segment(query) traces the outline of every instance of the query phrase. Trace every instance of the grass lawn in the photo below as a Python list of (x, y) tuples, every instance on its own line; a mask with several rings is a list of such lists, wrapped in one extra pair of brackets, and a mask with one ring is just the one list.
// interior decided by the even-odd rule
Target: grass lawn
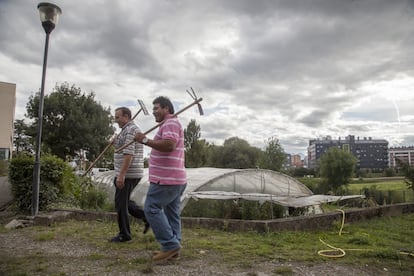
[[(181, 265), (190, 267), (201, 259), (211, 267), (221, 266), (227, 269), (248, 269), (262, 263), (275, 262), (281, 264), (304, 263), (308, 265), (329, 264), (369, 267), (402, 275), (412, 275), (414, 268), (413, 256), (414, 250), (414, 214), (407, 214), (402, 216), (377, 218), (352, 224), (333, 225), (331, 231), (285, 231), (260, 234), (254, 232), (232, 233), (201, 228), (184, 228), (181, 256)], [(19, 249), (16, 244), (12, 245), (14, 251), (8, 251), (7, 246), (2, 246), (0, 253), (0, 271), (6, 275), (32, 275), (31, 272), (37, 271), (39, 275), (69, 275), (64, 271), (75, 271), (76, 267), (86, 267), (92, 271), (117, 271), (121, 273), (129, 273), (134, 270), (145, 274), (152, 271), (146, 252), (159, 248), (151, 232), (144, 236), (135, 233), (135, 237), (132, 242), (119, 245), (108, 243), (107, 238), (117, 232), (117, 224), (110, 221), (78, 221), (72, 220), (47, 226), (36, 226), (13, 230), (0, 229), (0, 239), (6, 240), (15, 239), (14, 243), (18, 243), (24, 237), (24, 247), (33, 250)], [(332, 250), (333, 246), (336, 250), (321, 254), (320, 250)], [(283, 271), (288, 275), (292, 275), (292, 270), (287, 268), (290, 271)], [(280, 271), (275, 271), (274, 275), (279, 275)], [(342, 257), (335, 256), (344, 253)], [(78, 251), (84, 256), (80, 257)]]

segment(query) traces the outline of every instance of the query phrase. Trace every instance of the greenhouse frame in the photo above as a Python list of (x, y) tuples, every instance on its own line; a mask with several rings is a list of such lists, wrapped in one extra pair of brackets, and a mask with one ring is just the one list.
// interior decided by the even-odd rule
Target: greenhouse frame
[[(282, 206), (298, 208), (302, 207), (317, 206), (324, 203), (335, 202), (342, 200), (353, 198), (361, 198), (364, 196), (358, 195), (342, 196), (320, 195), (315, 195), (305, 185), (294, 178), (276, 171), (260, 169), (233, 169), (204, 167), (202, 168), (187, 168), (187, 187), (181, 199), (182, 203), (181, 207), (183, 210), (189, 199), (210, 199), (219, 200), (238, 199), (253, 200), (261, 203), (269, 201)], [(100, 172), (93, 176), (93, 180), (100, 187), (104, 188), (108, 194), (110, 199), (113, 199), (115, 191), (113, 184), (114, 171)], [(144, 176), (131, 195), (131, 199), (135, 201), (138, 205), (143, 206), (149, 186), (148, 177), (148, 169), (144, 169)]]

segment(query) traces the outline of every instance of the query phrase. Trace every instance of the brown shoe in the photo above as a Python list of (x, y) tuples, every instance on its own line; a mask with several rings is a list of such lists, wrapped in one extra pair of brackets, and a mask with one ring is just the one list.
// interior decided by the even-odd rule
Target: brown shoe
[[(178, 252), (169, 259), (173, 260), (179, 260), (180, 258), (180, 251), (179, 250)], [(162, 252), (160, 250), (156, 250), (152, 252), (152, 256), (154, 256)]]
[(166, 251), (161, 251), (152, 257), (152, 260), (154, 264), (158, 264), (163, 263), (179, 253), (180, 249), (181, 248), (177, 248), (177, 249)]

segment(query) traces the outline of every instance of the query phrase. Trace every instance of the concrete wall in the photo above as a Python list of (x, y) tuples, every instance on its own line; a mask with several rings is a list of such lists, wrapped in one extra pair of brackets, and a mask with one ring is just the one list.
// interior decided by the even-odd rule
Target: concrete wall
[[(344, 215), (340, 211), (316, 215), (284, 218), (272, 220), (229, 220), (219, 219), (199, 218), (182, 218), (182, 224), (186, 227), (199, 227), (224, 230), (232, 232), (241, 231), (254, 231), (262, 233), (267, 232), (272, 232), (285, 230), (290, 231), (323, 230), (328, 230), (332, 228), (334, 224), (341, 223)], [(345, 223), (350, 223), (369, 219), (377, 217), (391, 216), (395, 216), (414, 212), (414, 203), (401, 203), (403, 204), (398, 204), (351, 210), (344, 211), (345, 215)]]
[[(326, 230), (332, 229), (336, 225), (342, 222), (343, 216), (341, 211), (324, 214), (308, 216), (293, 217), (271, 220), (235, 220), (202, 218), (194, 218), (182, 217), (182, 224), (184, 228), (195, 228), (197, 227), (211, 229), (215, 229), (232, 232), (241, 231), (253, 231), (261, 233), (281, 231), (285, 230), (288, 231)], [(350, 223), (379, 217), (396, 216), (414, 212), (414, 202), (412, 203), (406, 203), (383, 206), (350, 210), (344, 211), (345, 217), (345, 223)], [(58, 210), (52, 213), (40, 214), (35, 218), (35, 223), (45, 225), (49, 225), (55, 222), (62, 221), (69, 219), (87, 220), (96, 219), (100, 219), (116, 221), (117, 217), (115, 212), (103, 212), (62, 210)]]

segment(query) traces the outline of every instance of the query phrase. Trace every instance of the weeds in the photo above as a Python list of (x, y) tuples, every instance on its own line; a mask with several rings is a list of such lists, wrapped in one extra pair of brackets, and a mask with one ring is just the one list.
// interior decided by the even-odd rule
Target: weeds
[[(275, 262), (279, 263), (273, 270), (274, 275), (293, 275), (293, 269), (289, 264), (293, 262), (302, 262), (313, 264), (328, 262), (331, 258), (318, 255), (318, 251), (327, 248), (319, 239), (335, 247), (343, 249), (346, 253), (344, 257), (335, 259), (335, 263), (353, 265), (357, 264), (397, 270), (403, 273), (414, 271), (413, 253), (414, 247), (412, 240), (414, 233), (414, 213), (400, 216), (377, 218), (344, 226), (344, 233), (339, 236), (337, 226), (330, 231), (312, 231), (300, 232), (284, 231), (261, 234), (254, 232), (235, 233), (199, 228), (184, 228), (181, 257), (181, 264), (201, 259), (212, 266), (223, 265), (228, 268), (251, 270), (258, 264), (266, 262)], [(154, 268), (150, 260), (150, 252), (159, 248), (152, 233), (141, 235), (142, 225), (134, 222), (130, 225), (133, 230), (133, 241), (123, 244), (113, 244), (106, 241), (118, 231), (117, 223), (110, 221), (77, 221), (73, 220), (49, 226), (36, 226), (10, 231), (0, 232), (0, 240), (18, 234), (27, 239), (27, 243), (42, 243), (41, 249), (49, 243), (54, 245), (52, 254), (49, 250), (22, 251), (17, 254), (5, 251), (4, 246), (0, 253), (0, 274), (13, 275), (30, 275), (29, 271), (35, 271), (39, 275), (67, 275), (61, 268), (62, 259), (79, 269), (99, 266), (102, 273), (113, 272), (126, 273), (137, 271), (143, 274), (154, 273)], [(62, 244), (71, 246), (66, 250), (55, 247)], [(80, 271), (73, 267), (72, 275)]]

